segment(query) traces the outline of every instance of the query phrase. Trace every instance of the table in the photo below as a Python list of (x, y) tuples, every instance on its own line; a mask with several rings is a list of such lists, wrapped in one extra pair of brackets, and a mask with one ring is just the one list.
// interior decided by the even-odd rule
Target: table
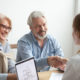
[(59, 73), (63, 73), (63, 72), (56, 70), (52, 70), (54, 71), (50, 71), (40, 72), (38, 73), (39, 79), (40, 80), (49, 80), (50, 77), (52, 72)]

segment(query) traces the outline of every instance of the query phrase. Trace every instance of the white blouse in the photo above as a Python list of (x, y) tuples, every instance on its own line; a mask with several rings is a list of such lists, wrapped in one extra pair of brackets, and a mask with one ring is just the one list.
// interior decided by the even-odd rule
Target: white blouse
[(64, 73), (63, 78), (62, 80), (80, 80), (80, 54), (78, 54), (76, 55), (71, 58), (70, 59), (68, 63), (67, 64), (66, 69)]

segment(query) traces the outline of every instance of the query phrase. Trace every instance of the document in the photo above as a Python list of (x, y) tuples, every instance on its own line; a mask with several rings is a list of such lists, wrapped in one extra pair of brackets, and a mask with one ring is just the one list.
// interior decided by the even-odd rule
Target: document
[(64, 73), (54, 73), (54, 71), (51, 75), (49, 80), (62, 80), (63, 74)]
[(17, 72), (18, 78), (20, 80), (38, 80), (38, 76), (36, 71), (36, 67), (35, 64), (34, 59), (30, 59), (25, 61), (24, 61), (17, 64), (16, 65)]

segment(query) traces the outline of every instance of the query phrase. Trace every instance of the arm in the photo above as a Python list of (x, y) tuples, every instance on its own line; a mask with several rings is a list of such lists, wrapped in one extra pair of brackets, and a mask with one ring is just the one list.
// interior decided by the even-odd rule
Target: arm
[(0, 73), (0, 80), (17, 80), (17, 78), (16, 74), (8, 73), (10, 74), (4, 73)]
[(16, 74), (8, 74), (7, 79), (8, 80), (17, 80), (17, 78)]
[(54, 38), (52, 44), (53, 42), (53, 46), (55, 51), (55, 56), (59, 56), (63, 57), (64, 55), (64, 54), (59, 42)]
[[(19, 43), (18, 41), (18, 49), (17, 58), (17, 62), (28, 58), (33, 57), (32, 51), (31, 44), (27, 43), (29, 42), (20, 41)], [(52, 66), (57, 67), (63, 63), (58, 61), (60, 60), (57, 61), (57, 57), (59, 60), (59, 57), (51, 56), (53, 57), (48, 57), (35, 59), (36, 65), (38, 70), (39, 70), (46, 66)], [(35, 56), (34, 55), (34, 57), (35, 57)]]
[[(32, 52), (32, 43), (28, 43), (30, 42), (20, 40), (19, 42), (18, 40), (18, 47), (17, 60), (16, 58), (17, 62), (23, 60), (34, 56), (35, 57), (33, 53)], [(52, 59), (51, 60), (49, 56), (49, 58), (47, 57), (43, 58), (41, 58), (35, 59), (37, 68), (41, 69), (42, 68), (46, 66), (51, 66), (51, 64), (49, 63)], [(54, 47), (56, 52), (60, 51), (59, 55), (60, 53), (59, 57), (61, 55), (62, 51), (62, 50), (57, 49), (60, 48), (55, 46), (57, 43), (56, 41), (54, 45)], [(55, 61), (54, 64), (56, 61), (55, 59)], [(38, 54), (38, 51), (37, 52)], [(53, 60), (54, 60), (54, 59), (53, 58)], [(59, 62), (58, 61), (58, 63), (59, 63)]]
[[(29, 42), (20, 41), (19, 43), (18, 41), (18, 48), (17, 59), (16, 57), (17, 62), (23, 60), (34, 56), (32, 52), (32, 49), (31, 44), (27, 43)], [(36, 66), (39, 67), (49, 66), (47, 62), (47, 57), (45, 58), (41, 58), (35, 59), (36, 63)]]
[[(54, 46), (53, 45), (55, 52), (55, 56), (59, 56), (63, 57), (64, 56), (63, 51), (61, 47), (59, 42), (54, 38), (52, 38), (52, 42)], [(66, 62), (58, 67), (60, 69), (58, 70), (64, 71), (66, 65), (67, 59), (65, 58), (61, 59)]]
[(7, 78), (8, 74), (7, 73), (3, 74), (5, 73), (0, 73), (0, 80), (7, 80)]
[(63, 79), (61, 80), (77, 80), (74, 78), (76, 74), (75, 72), (72, 64), (73, 64), (72, 61), (69, 61), (67, 64), (63, 77)]

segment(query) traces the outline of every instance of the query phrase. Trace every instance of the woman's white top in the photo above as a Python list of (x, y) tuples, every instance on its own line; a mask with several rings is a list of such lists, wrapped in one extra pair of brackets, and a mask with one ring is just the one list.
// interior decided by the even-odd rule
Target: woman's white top
[(67, 64), (66, 69), (64, 73), (63, 78), (62, 80), (80, 80), (80, 54), (78, 54), (70, 58), (69, 62)]

